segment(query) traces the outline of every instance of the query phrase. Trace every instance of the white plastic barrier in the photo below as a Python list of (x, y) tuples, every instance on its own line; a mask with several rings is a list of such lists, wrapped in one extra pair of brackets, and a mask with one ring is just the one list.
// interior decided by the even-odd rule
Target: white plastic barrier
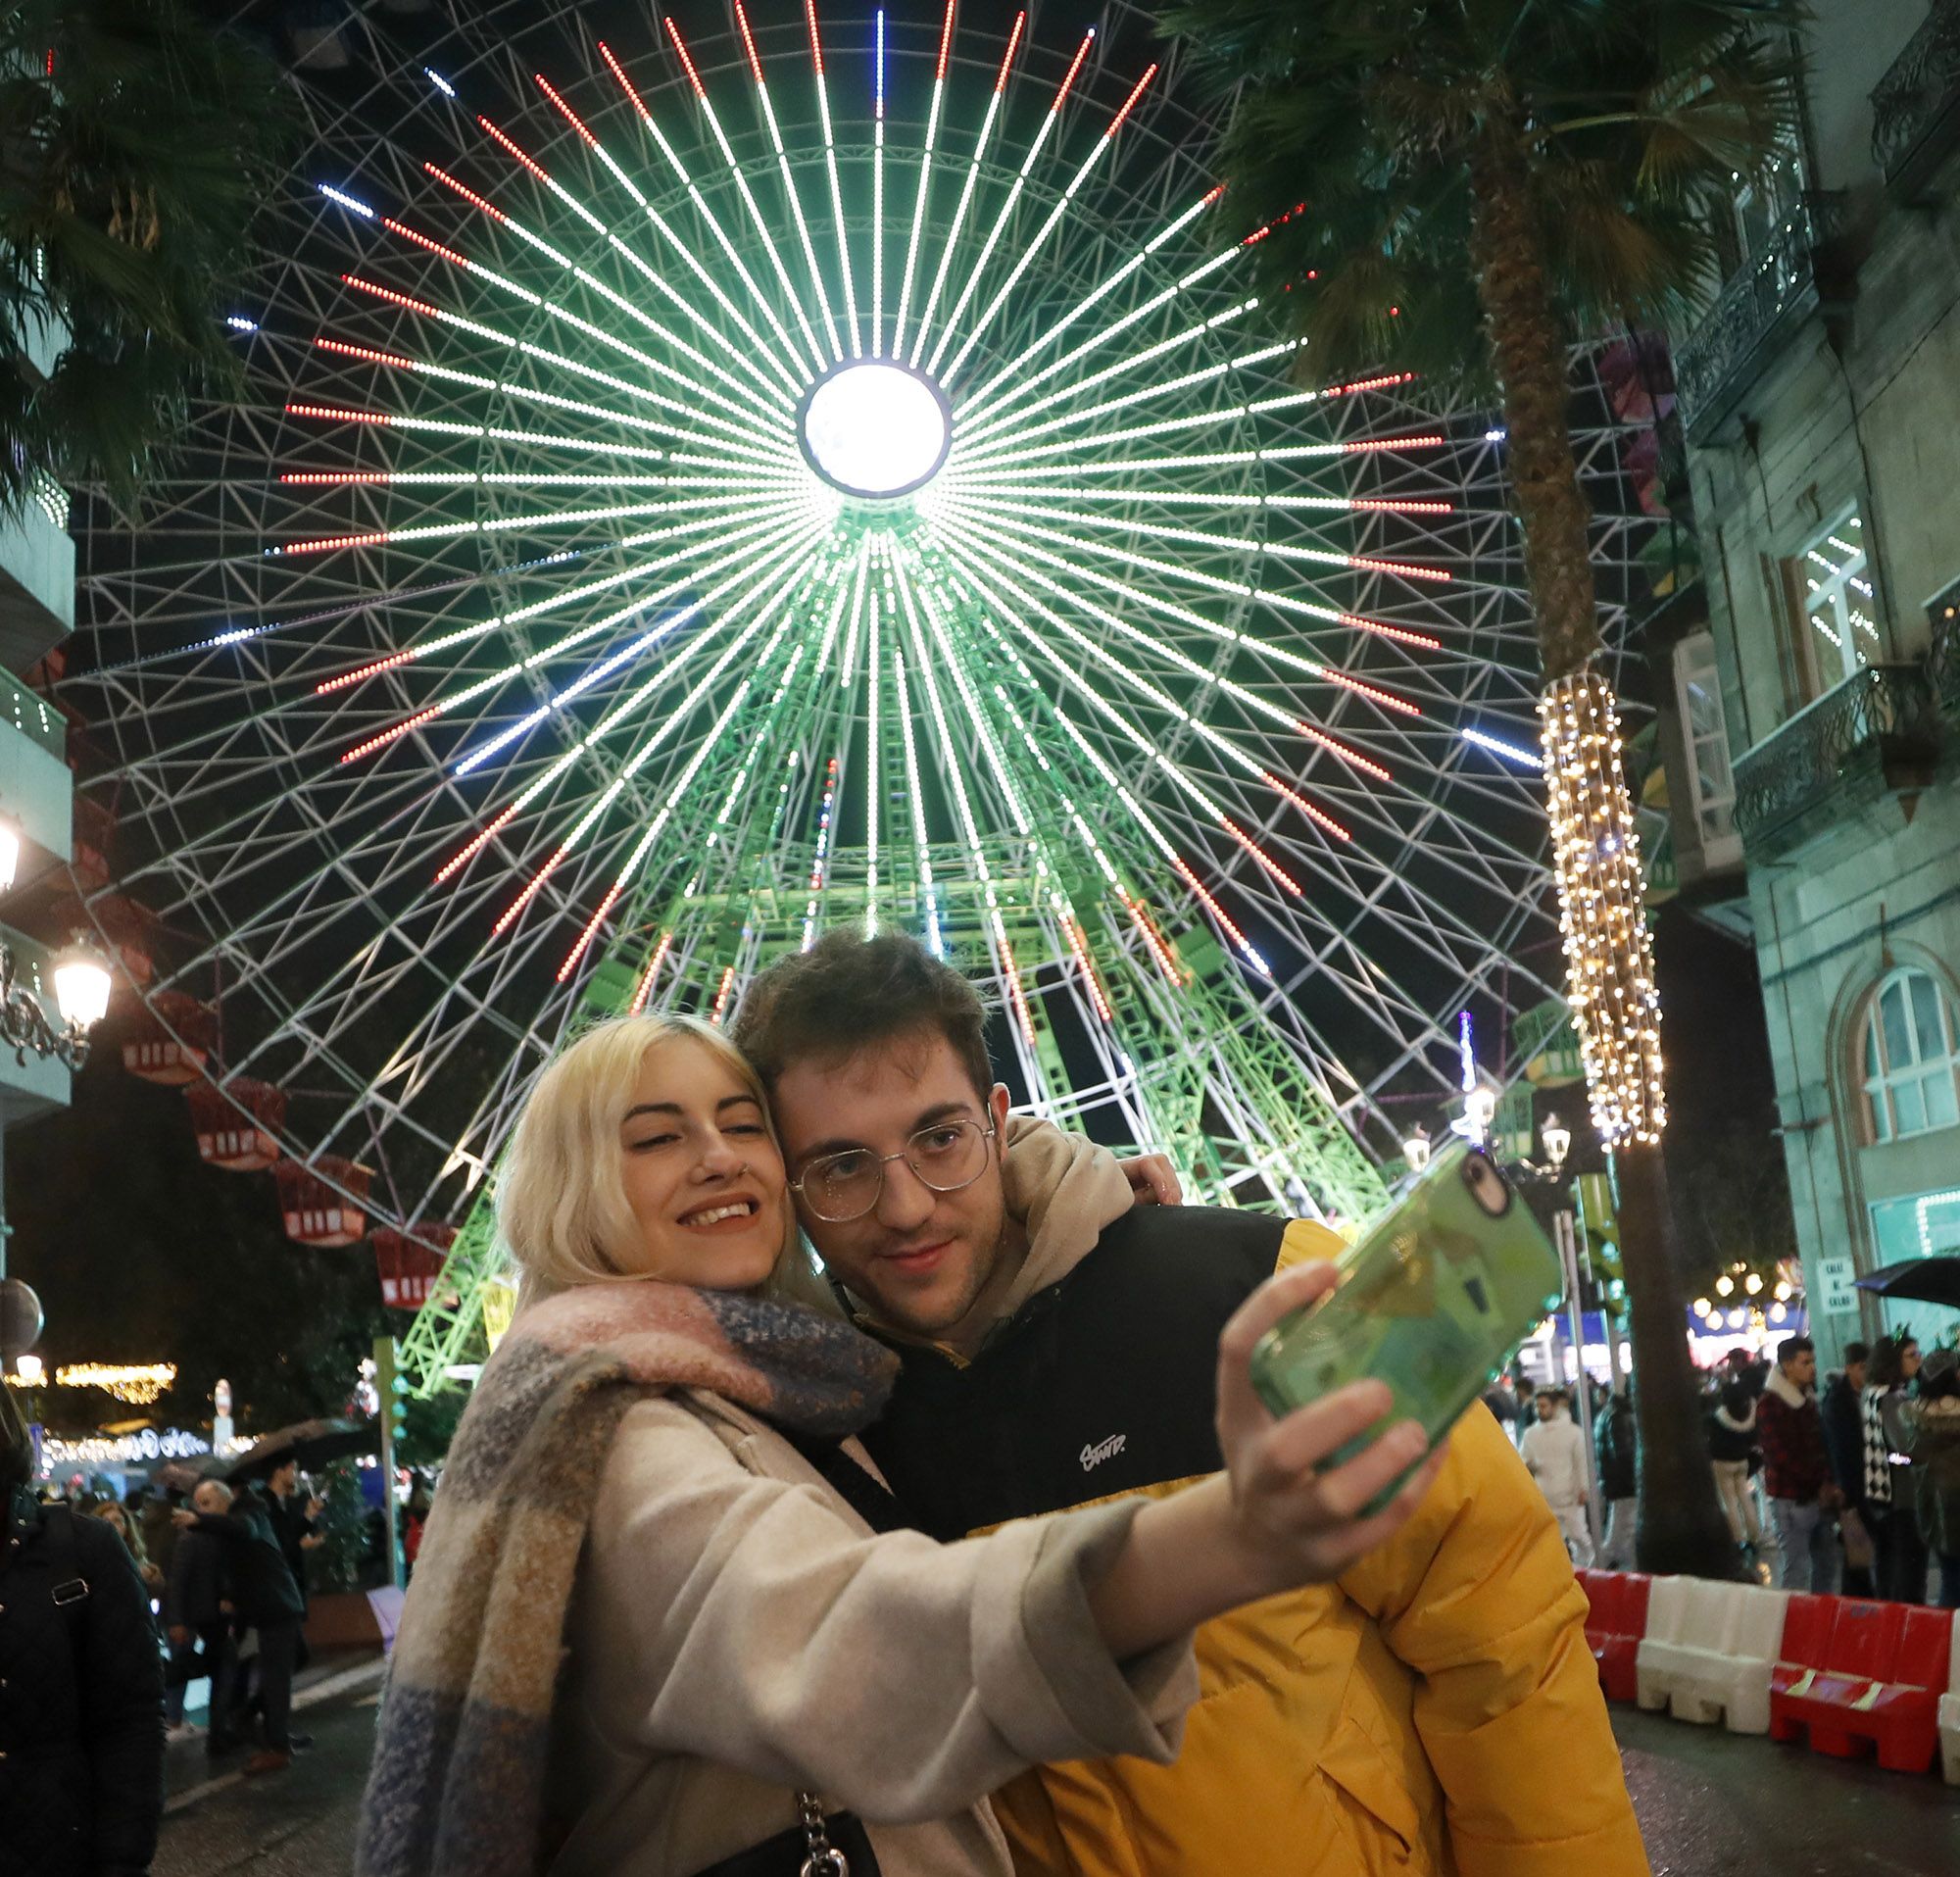
[(1941, 1697), (1937, 1712), (1943, 1779), (1950, 1785), (1960, 1786), (1960, 1619), (1952, 1625), (1949, 1660), (1948, 1692)]
[(1767, 1734), (1771, 1671), (1779, 1656), (1788, 1594), (1753, 1586), (1676, 1577), (1655, 1579), (1650, 1599), (1648, 1629), (1636, 1656), (1640, 1706), (1653, 1711), (1666, 1706), (1676, 1718), (1703, 1725), (1722, 1721), (1738, 1734)]

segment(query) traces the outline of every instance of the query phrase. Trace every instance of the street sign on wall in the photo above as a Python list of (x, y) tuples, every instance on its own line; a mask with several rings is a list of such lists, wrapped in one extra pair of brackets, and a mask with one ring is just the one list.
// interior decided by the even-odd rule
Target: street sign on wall
[(1851, 1257), (1838, 1257), (1817, 1260), (1817, 1294), (1809, 1300), (1810, 1315), (1856, 1314), (1859, 1309), (1858, 1294), (1854, 1288), (1855, 1262)]

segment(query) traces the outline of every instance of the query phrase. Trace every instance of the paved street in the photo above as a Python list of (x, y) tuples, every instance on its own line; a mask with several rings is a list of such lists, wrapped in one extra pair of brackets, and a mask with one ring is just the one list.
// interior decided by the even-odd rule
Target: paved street
[[(1616, 1707), (1615, 1719), (1656, 1877), (1953, 1877), (1960, 1869), (1960, 1792), (1936, 1778), (1908, 1779)], [(377, 1670), (338, 1668), (312, 1687), (301, 1724), (317, 1741), (286, 1775), (249, 1783), (228, 1770), (214, 1783), (195, 1744), (172, 1749), (172, 1798), (154, 1877), (336, 1877), (350, 1868), (355, 1814), (372, 1734)]]

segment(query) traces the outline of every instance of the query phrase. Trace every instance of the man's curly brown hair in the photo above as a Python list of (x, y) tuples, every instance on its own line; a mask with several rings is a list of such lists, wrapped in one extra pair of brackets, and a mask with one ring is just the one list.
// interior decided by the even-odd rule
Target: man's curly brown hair
[(985, 1040), (986, 1008), (968, 977), (906, 934), (884, 933), (868, 939), (846, 927), (824, 933), (808, 951), (785, 956), (763, 971), (747, 990), (731, 1037), (772, 1094), (779, 1076), (795, 1062), (812, 1059), (834, 1065), (867, 1049), (923, 1036), (942, 1037), (955, 1049), (983, 1102), (996, 1080)]

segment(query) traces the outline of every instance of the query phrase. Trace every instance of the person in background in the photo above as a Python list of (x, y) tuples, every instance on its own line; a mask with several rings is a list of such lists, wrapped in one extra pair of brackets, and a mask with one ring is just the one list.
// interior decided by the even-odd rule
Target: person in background
[(129, 1507), (139, 1530), (147, 1556), (168, 1580), (176, 1535), (172, 1513), (184, 1504), (184, 1493), (179, 1489), (153, 1486), (131, 1502)]
[(1960, 1610), (1960, 1352), (1942, 1347), (1927, 1357), (1916, 1377), (1913, 1408), (1908, 1418), (1906, 1449), (1912, 1462), (1910, 1472), (1913, 1507), (1921, 1540), (1940, 1565), (1939, 1607)]
[(417, 1477), (413, 1486), (407, 1503), (403, 1541), (403, 1556), (407, 1576), (412, 1580), (414, 1568), (418, 1556), (427, 1519), (432, 1507), (432, 1498), (427, 1482)]
[(1576, 1569), (1586, 1569), (1592, 1564), (1593, 1554), (1588, 1507), (1589, 1478), (1584, 1436), (1568, 1410), (1569, 1396), (1565, 1390), (1541, 1389), (1536, 1399), (1537, 1423), (1526, 1430), (1520, 1447), (1523, 1458), (1553, 1513)]
[[(175, 1538), (164, 1600), (164, 1622), (171, 1653), (166, 1681), (174, 1700), (172, 1729), (183, 1725), (183, 1697), (188, 1684), (202, 1675), (209, 1680), (207, 1754), (215, 1758), (236, 1748), (237, 1660), (224, 1541), (217, 1532), (174, 1526)], [(229, 1511), (232, 1496), (228, 1486), (216, 1479), (201, 1481), (194, 1490), (185, 1520), (200, 1514), (220, 1516)]]
[(1758, 1402), (1744, 1381), (1739, 1377), (1726, 1380), (1705, 1423), (1709, 1453), (1719, 1495), (1736, 1546), (1752, 1561), (1761, 1549), (1764, 1536), (1750, 1479), (1760, 1457), (1757, 1423)]
[(225, 1562), (238, 1623), (259, 1632), (259, 1699), (264, 1710), (264, 1746), (248, 1761), (243, 1771), (253, 1777), (287, 1769), (295, 1750), (290, 1729), (292, 1682), (305, 1602), (261, 1502), (252, 1494), (239, 1494), (225, 1512), (199, 1511), (179, 1516), (186, 1530), (216, 1535), (226, 1546)]
[(140, 1527), (129, 1515), (123, 1505), (112, 1500), (104, 1502), (93, 1509), (92, 1516), (117, 1532), (136, 1568), (147, 1598), (154, 1602), (161, 1597), (164, 1589), (164, 1573), (148, 1556)]
[(1844, 1550), (1843, 1595), (1871, 1598), (1876, 1592), (1873, 1570), (1876, 1555), (1865, 1511), (1864, 1479), (1864, 1441), (1861, 1395), (1867, 1380), (1870, 1346), (1859, 1340), (1844, 1345), (1842, 1370), (1830, 1376), (1819, 1406), (1830, 1470), (1842, 1499), (1839, 1521)]
[(1861, 1397), (1866, 1521), (1876, 1552), (1874, 1594), (1882, 1600), (1913, 1604), (1923, 1603), (1927, 1585), (1928, 1556), (1916, 1519), (1907, 1447), (1907, 1392), (1920, 1368), (1920, 1346), (1908, 1331), (1901, 1331), (1874, 1345)]
[(1842, 1500), (1831, 1478), (1814, 1386), (1816, 1370), (1815, 1345), (1808, 1336), (1792, 1336), (1778, 1344), (1777, 1359), (1757, 1406), (1757, 1427), (1764, 1457), (1764, 1479), (1780, 1552), (1778, 1588), (1827, 1594), (1836, 1591), (1840, 1560), (1830, 1518)]
[(1516, 1382), (1516, 1413), (1515, 1426), (1507, 1430), (1514, 1443), (1521, 1446), (1524, 1436), (1538, 1420), (1535, 1405), (1537, 1392), (1534, 1383), (1520, 1373)]
[(153, 1860), (164, 1800), (161, 1664), (147, 1598), (128, 1552), (103, 1520), (79, 1516), (67, 1506), (43, 1506), (31, 1492), (34, 1451), (12, 1391), (0, 1387), (0, 1869), (27, 1877), (141, 1877)]
[(1595, 1446), (1600, 1491), (1606, 1505), (1606, 1524), (1598, 1562), (1602, 1569), (1633, 1570), (1636, 1564), (1637, 1494), (1637, 1427), (1632, 1399), (1632, 1384), (1628, 1381), (1624, 1392), (1610, 1395), (1595, 1426)]

